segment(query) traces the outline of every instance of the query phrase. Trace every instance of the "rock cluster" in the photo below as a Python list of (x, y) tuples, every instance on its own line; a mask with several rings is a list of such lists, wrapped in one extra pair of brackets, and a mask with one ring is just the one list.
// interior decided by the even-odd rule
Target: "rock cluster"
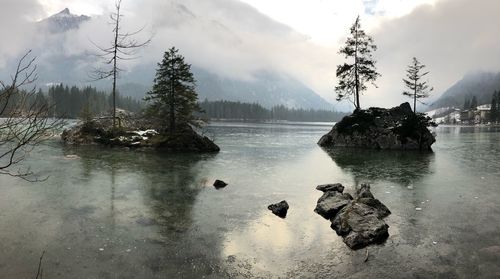
[(318, 200), (315, 212), (327, 219), (331, 220), (331, 228), (335, 230), (338, 235), (343, 237), (344, 243), (353, 249), (359, 249), (375, 243), (380, 243), (386, 240), (389, 235), (388, 230), (389, 226), (382, 220), (391, 213), (388, 208), (377, 199), (375, 199), (368, 184), (362, 184), (360, 188), (356, 191), (354, 199), (349, 193), (343, 193), (344, 187), (340, 184), (328, 184), (326, 185), (320, 185), (315, 188), (325, 193)]
[(404, 103), (399, 106), (390, 109), (376, 108), (370, 108), (366, 110), (356, 110), (352, 115), (344, 117), (340, 122), (336, 123), (332, 130), (321, 138), (318, 143), (321, 147), (352, 147), (374, 149), (407, 150), (431, 150), (431, 145), (436, 141), (434, 136), (427, 127), (436, 125), (427, 117), (421, 114), (414, 114), (409, 103)]

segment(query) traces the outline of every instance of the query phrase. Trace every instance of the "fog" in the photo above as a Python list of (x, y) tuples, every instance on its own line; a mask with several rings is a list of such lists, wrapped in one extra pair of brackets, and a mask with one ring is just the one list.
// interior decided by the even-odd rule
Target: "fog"
[[(187, 0), (146, 0), (142, 1), (124, 0), (123, 4), (125, 16), (123, 30), (130, 31), (145, 27), (138, 40), (153, 36), (152, 43), (140, 53), (140, 58), (121, 64), (125, 71), (124, 76), (140, 75), (144, 66), (153, 67), (161, 58), (164, 51), (173, 45), (179, 48), (188, 62), (224, 77), (251, 81), (254, 74), (264, 69), (293, 76), (309, 86), (324, 98), (334, 103), (335, 67), (344, 60), (336, 53), (345, 38), (331, 44), (319, 44), (309, 37), (263, 14), (251, 5), (235, 0), (213, 0), (209, 1)], [(378, 69), (382, 76), (377, 83), (379, 88), (370, 87), (361, 101), (362, 106), (393, 106), (406, 99), (400, 93), (403, 89), (402, 79), (407, 65), (414, 55), (428, 66), (430, 83), (435, 87), (435, 95), (438, 95), (468, 72), (480, 70), (496, 71), (500, 69), (500, 36), (496, 35), (500, 22), (496, 14), (500, 9), (500, 2), (493, 0), (441, 0), (432, 5), (422, 5), (402, 17), (384, 16), (382, 12), (372, 10), (376, 1), (365, 1), (363, 22), (367, 23), (367, 30), (374, 38), (379, 50), (375, 53)], [(112, 10), (113, 1), (102, 2), (97, 9), (103, 11), (103, 16), (95, 16), (78, 30), (62, 34), (51, 35), (38, 32), (34, 21), (43, 17), (46, 10), (36, 1), (3, 1), (0, 13), (0, 37), (7, 38), (0, 49), (0, 66), (3, 77), (8, 70), (9, 63), (30, 48), (34, 48), (43, 70), (55, 69), (69, 57), (78, 61), (78, 67), (72, 69), (84, 84), (89, 80), (84, 73), (97, 64), (93, 55), (96, 51), (91, 41), (104, 46), (111, 40), (111, 28), (108, 24), (107, 14)], [(347, 35), (351, 22), (338, 22), (341, 27)], [(338, 108), (348, 108), (350, 104), (342, 103)]]

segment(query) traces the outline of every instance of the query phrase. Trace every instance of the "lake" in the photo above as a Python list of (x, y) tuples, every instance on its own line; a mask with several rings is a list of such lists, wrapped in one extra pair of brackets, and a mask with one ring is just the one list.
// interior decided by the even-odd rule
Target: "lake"
[[(48, 142), (32, 152), (25, 163), (48, 180), (37, 184), (6, 176), (0, 176), (0, 273), (2, 278), (35, 278), (41, 251), (45, 251), (43, 262), (44, 278), (314, 278), (500, 278), (500, 129), (488, 127), (439, 127), (433, 153), (349, 150), (325, 151), (315, 144), (332, 125), (299, 123), (285, 124), (212, 123), (208, 132), (222, 149), (219, 154), (209, 155), (162, 154), (86, 147), (75, 148), (65, 147), (55, 140)], [(330, 222), (313, 212), (321, 192), (315, 190), (316, 185), (341, 182), (351, 194), (359, 183), (371, 183), (373, 192), (393, 213), (385, 220), (390, 227), (390, 236), (384, 244), (368, 247), (369, 257), (365, 263), (365, 249), (354, 251), (348, 248), (330, 227)], [(267, 209), (268, 205), (286, 199), (291, 206), (286, 219), (277, 218)], [(217, 190), (211, 185), (216, 178), (230, 183), (226, 188)]]

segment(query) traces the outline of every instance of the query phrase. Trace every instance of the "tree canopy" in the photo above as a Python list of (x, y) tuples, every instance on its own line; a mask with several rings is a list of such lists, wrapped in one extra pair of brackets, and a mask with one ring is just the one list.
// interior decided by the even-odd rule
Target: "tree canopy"
[(191, 71), (191, 65), (186, 63), (183, 56), (178, 53), (178, 49), (173, 47), (164, 53), (163, 59), (158, 65), (153, 87), (151, 91), (147, 93), (145, 100), (150, 102), (148, 109), (148, 114), (157, 119), (162, 129), (174, 132), (177, 128), (181, 128), (186, 125), (192, 123), (195, 119), (194, 113), (201, 110), (198, 104), (198, 96), (195, 90), (196, 85), (194, 77)]
[(403, 92), (403, 95), (407, 96), (413, 99), (413, 110), (416, 114), (416, 104), (418, 99), (427, 98), (433, 90), (433, 88), (429, 86), (428, 81), (421, 81), (425, 76), (429, 74), (429, 72), (423, 70), (426, 66), (419, 61), (416, 57), (413, 57), (411, 64), (408, 67), (406, 71), (406, 79), (403, 79), (404, 84), (408, 90)]
[(376, 71), (375, 61), (372, 56), (372, 52), (377, 49), (372, 37), (366, 34), (361, 28), (360, 17), (358, 16), (355, 21), (350, 30), (350, 35), (347, 39), (345, 45), (340, 49), (339, 53), (344, 55), (349, 61), (337, 66), (336, 75), (338, 79), (338, 84), (335, 88), (338, 101), (345, 99), (351, 100), (352, 95), (354, 98), (353, 104), (357, 110), (361, 108), (359, 95), (367, 89), (366, 83), (369, 82), (376, 86), (374, 82), (381, 75)]

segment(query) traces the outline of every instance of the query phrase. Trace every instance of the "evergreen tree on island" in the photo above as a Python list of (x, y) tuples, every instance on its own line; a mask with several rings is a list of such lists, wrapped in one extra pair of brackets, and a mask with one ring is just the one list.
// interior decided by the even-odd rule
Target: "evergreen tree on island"
[(195, 80), (191, 70), (191, 65), (186, 63), (183, 56), (178, 53), (178, 49), (172, 46), (164, 55), (163, 59), (158, 65), (153, 87), (151, 91), (147, 93), (145, 100), (151, 102), (148, 108), (148, 113), (159, 120), (160, 128), (171, 133), (181, 129), (195, 120), (194, 113), (201, 111), (198, 102), (198, 96), (195, 90)]
[(354, 99), (354, 105), (357, 110), (361, 109), (360, 102), (360, 94), (367, 89), (366, 84), (368, 82), (372, 83), (376, 88), (375, 81), (381, 75), (376, 71), (375, 62), (371, 53), (377, 49), (372, 37), (366, 34), (364, 30), (361, 29), (360, 19), (359, 15), (350, 30), (350, 35), (347, 39), (345, 45), (340, 49), (339, 53), (344, 55), (345, 59), (349, 59), (351, 61), (337, 66), (336, 75), (338, 79), (338, 84), (335, 88), (337, 95), (337, 100), (348, 99), (349, 101), (352, 95)]
[(406, 72), (407, 79), (403, 79), (405, 85), (408, 89), (408, 91), (404, 91), (403, 95), (407, 96), (413, 99), (413, 110), (416, 114), (416, 108), (417, 100), (423, 98), (427, 98), (433, 90), (433, 88), (429, 86), (428, 81), (421, 81), (425, 76), (429, 74), (429, 72), (423, 70), (426, 66), (419, 61), (415, 56), (413, 59)]

